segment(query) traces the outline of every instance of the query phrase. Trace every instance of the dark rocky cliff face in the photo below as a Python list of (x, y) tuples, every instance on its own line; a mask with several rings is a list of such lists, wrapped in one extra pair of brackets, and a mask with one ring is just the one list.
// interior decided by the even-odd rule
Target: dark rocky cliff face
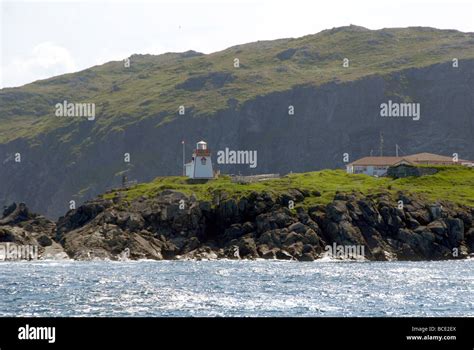
[[(24, 204), (14, 204), (6, 208), (0, 221), (0, 244), (31, 245), (39, 247), (39, 258), (70, 258), (78, 260), (105, 259), (115, 260), (132, 259), (254, 259), (258, 258), (309, 261), (329, 256), (334, 258), (364, 260), (437, 260), (466, 258), (474, 253), (474, 209), (445, 202), (436, 204), (399, 192), (396, 198), (386, 193), (364, 196), (359, 193), (337, 193), (332, 202), (307, 208), (299, 207), (292, 209), (288, 206), (290, 200), (298, 204), (314, 194), (304, 190), (291, 189), (278, 195), (265, 192), (252, 192), (241, 198), (230, 197), (224, 192), (215, 194), (212, 201), (200, 200), (175, 191), (165, 190), (151, 197), (144, 196), (130, 202), (123, 199), (118, 192), (112, 200), (98, 198), (68, 212), (55, 223), (30, 212)], [(402, 209), (397, 206), (399, 199), (405, 203)]]
[[(248, 165), (217, 165), (223, 173), (240, 173), (244, 174), (301, 172), (326, 168), (343, 167), (343, 153), (348, 153), (351, 161), (378, 151), (380, 131), (384, 135), (385, 155), (393, 155), (396, 142), (407, 153), (430, 152), (448, 155), (458, 153), (461, 158), (474, 159), (474, 60), (460, 62), (459, 68), (452, 68), (451, 63), (439, 64), (421, 69), (409, 69), (386, 76), (374, 76), (347, 83), (334, 82), (319, 87), (309, 86), (298, 86), (289, 91), (277, 92), (251, 100), (238, 107), (229, 99), (228, 108), (208, 117), (194, 117), (192, 109), (171, 122), (156, 126), (161, 117), (158, 112), (155, 118), (148, 118), (121, 131), (112, 131), (105, 135), (94, 134), (94, 122), (83, 121), (75, 126), (73, 137), (66, 142), (59, 141), (65, 130), (56, 130), (33, 140), (18, 139), (7, 144), (0, 145), (0, 153), (5, 160), (0, 172), (0, 204), (5, 205), (14, 201), (28, 202), (32, 209), (53, 218), (69, 209), (69, 200), (75, 200), (79, 204), (121, 183), (121, 171), (128, 170), (128, 178), (147, 182), (157, 176), (182, 174), (182, 155), (181, 140), (186, 140), (188, 161), (195, 142), (204, 138), (214, 152), (227, 148), (238, 150), (256, 150), (258, 154), (258, 167), (252, 170)], [(417, 121), (407, 118), (380, 118), (380, 104), (388, 101), (421, 103), (421, 118)], [(21, 152), (22, 162), (15, 165), (11, 156), (17, 152)], [(125, 164), (122, 158), (127, 151), (131, 156), (131, 164)], [(296, 115), (288, 116), (288, 105), (294, 105)]]
[[(119, 259), (125, 251), (130, 259), (197, 259), (238, 258), (253, 259), (259, 258), (310, 261), (326, 256), (330, 251), (328, 247), (336, 247), (344, 252), (350, 247), (352, 252), (338, 257), (349, 259), (388, 260), (430, 260), (464, 258), (474, 251), (473, 209), (446, 203), (441, 207), (400, 193), (398, 198), (406, 203), (403, 209), (397, 208), (397, 201), (384, 193), (365, 197), (358, 194), (337, 194), (331, 203), (307, 208), (290, 209), (285, 205), (290, 199), (298, 203), (311, 194), (293, 189), (277, 197), (265, 192), (254, 192), (240, 199), (228, 198), (213, 206), (209, 201), (199, 201), (182, 193), (166, 190), (151, 198), (141, 198), (130, 203), (122, 201), (120, 197), (109, 200), (98, 199), (69, 212), (57, 222), (56, 239), (62, 245), (69, 256), (75, 259), (91, 259), (96, 258)], [(187, 204), (185, 208), (179, 206), (181, 201)], [(330, 254), (337, 256), (335, 248)]]

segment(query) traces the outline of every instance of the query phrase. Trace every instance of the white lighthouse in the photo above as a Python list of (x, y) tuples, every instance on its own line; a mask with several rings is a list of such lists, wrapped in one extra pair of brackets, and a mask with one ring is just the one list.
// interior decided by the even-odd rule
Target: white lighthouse
[(201, 141), (196, 144), (196, 149), (193, 151), (192, 160), (190, 163), (185, 164), (186, 176), (192, 179), (211, 179), (214, 177), (212, 163), (209, 149), (205, 141)]

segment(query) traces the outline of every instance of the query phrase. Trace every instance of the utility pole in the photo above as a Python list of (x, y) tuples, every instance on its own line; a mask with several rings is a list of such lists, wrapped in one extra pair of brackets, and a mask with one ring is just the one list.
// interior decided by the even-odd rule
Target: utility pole
[(396, 145), (396, 157), (400, 156), (399, 155), (399, 147), (397, 143)]
[(185, 142), (186, 141), (182, 140), (182, 144), (183, 158), (183, 176), (186, 176), (185, 161)]

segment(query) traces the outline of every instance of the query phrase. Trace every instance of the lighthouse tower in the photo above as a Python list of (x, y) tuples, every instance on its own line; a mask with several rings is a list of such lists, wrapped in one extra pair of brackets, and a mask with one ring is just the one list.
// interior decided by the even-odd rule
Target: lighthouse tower
[(185, 165), (186, 172), (186, 176), (192, 179), (211, 179), (214, 177), (212, 163), (209, 149), (205, 141), (201, 141), (196, 144), (196, 148), (193, 152), (192, 159), (193, 160)]

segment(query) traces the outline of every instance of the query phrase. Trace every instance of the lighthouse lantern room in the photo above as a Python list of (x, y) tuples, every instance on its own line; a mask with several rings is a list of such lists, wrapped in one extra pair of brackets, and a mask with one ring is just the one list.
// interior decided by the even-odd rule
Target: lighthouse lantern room
[(192, 160), (190, 163), (185, 164), (186, 176), (192, 179), (211, 179), (214, 177), (212, 163), (209, 149), (205, 141), (201, 141), (196, 144), (196, 149), (193, 151)]

